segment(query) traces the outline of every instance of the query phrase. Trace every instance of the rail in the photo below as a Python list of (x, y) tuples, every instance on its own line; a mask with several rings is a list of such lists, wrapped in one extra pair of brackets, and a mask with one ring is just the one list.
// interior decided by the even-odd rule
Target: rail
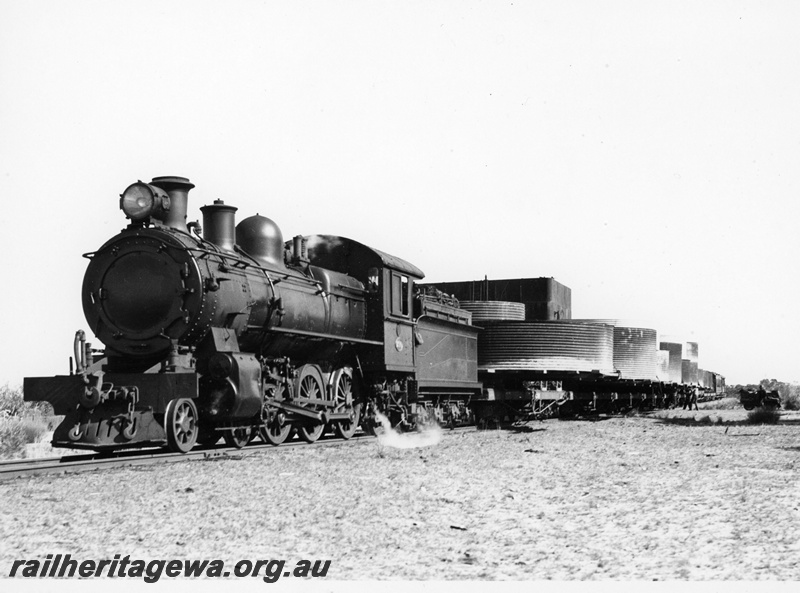
[[(233, 458), (266, 450), (273, 450), (276, 446), (265, 443), (251, 443), (242, 448), (224, 446), (196, 448), (187, 453), (177, 453), (161, 449), (149, 449), (126, 451), (119, 451), (111, 453), (93, 453), (33, 459), (10, 460), (0, 462), (0, 482), (18, 478), (45, 475), (63, 474), (119, 467), (148, 465), (158, 463), (171, 463), (196, 460)], [(372, 440), (373, 436), (359, 435), (346, 440), (338, 437), (324, 437), (314, 444), (324, 446), (356, 441)], [(308, 446), (304, 441), (292, 441), (281, 445), (281, 447)]]

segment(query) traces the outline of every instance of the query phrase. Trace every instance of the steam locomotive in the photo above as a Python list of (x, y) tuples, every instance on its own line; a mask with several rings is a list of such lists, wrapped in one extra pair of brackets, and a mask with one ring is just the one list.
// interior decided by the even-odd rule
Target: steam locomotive
[(257, 435), (267, 442), (280, 445), (294, 432), (310, 443), (330, 429), (349, 439), (360, 425), (369, 432), (375, 425), (376, 411), (388, 415), (394, 425), (409, 426), (429, 420), (452, 424), (472, 421), (471, 400), (482, 397), (477, 375), (477, 328), (471, 324), (471, 315), (441, 292), (416, 287), (425, 274), (411, 263), (350, 239), (329, 235), (297, 236), (286, 243), (276, 223), (258, 214), (235, 223), (236, 208), (219, 200), (201, 208), (204, 223), (187, 223), (188, 193), (195, 186), (183, 177), (157, 177), (149, 183), (134, 182), (120, 195), (120, 207), (130, 224), (91, 254), (82, 287), (82, 305), (89, 327), (106, 348), (96, 351), (79, 331), (74, 342), (74, 366), (68, 375), (24, 379), (25, 400), (51, 402), (57, 414), (66, 416), (53, 435), (53, 446), (101, 450), (162, 445), (180, 453), (224, 438), (228, 445), (242, 447)]

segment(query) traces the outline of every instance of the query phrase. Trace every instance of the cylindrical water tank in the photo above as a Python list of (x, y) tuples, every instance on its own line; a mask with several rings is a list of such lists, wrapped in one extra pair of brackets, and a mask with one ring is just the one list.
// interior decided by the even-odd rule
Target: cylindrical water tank
[(608, 325), (551, 321), (485, 321), (479, 343), (479, 368), (501, 370), (572, 371), (613, 373), (613, 327)]
[(668, 370), (666, 378), (662, 379), (669, 382), (678, 383), (682, 382), (682, 369), (683, 347), (682, 343), (662, 341), (659, 345), (661, 351), (668, 351), (669, 363)]
[(460, 307), (472, 313), (472, 319), (474, 323), (489, 320), (516, 320), (520, 321), (525, 320), (525, 304), (505, 301), (460, 301)]
[(580, 319), (575, 321), (586, 323), (594, 323), (610, 325), (614, 327), (614, 349), (613, 360), (615, 368), (620, 372), (620, 377), (624, 379), (656, 380), (658, 360), (657, 355), (657, 330), (643, 327), (631, 322), (613, 319)]

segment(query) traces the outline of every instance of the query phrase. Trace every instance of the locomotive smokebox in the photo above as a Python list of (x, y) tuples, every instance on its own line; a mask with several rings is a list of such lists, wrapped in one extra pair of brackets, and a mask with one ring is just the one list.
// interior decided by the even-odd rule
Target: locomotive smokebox
[(165, 177), (157, 177), (152, 180), (151, 184), (167, 192), (170, 198), (170, 206), (164, 218), (164, 224), (168, 227), (188, 233), (188, 229), (186, 224), (188, 205), (188, 191), (195, 187), (187, 178), (172, 176)]
[(236, 207), (224, 204), (223, 200), (215, 200), (214, 204), (202, 207), (203, 219), (204, 238), (208, 241), (227, 251), (234, 251), (235, 237), (235, 217)]

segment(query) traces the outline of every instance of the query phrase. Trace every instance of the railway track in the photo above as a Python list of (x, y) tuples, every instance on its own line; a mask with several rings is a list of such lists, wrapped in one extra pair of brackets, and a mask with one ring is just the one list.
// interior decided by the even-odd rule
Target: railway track
[[(275, 449), (274, 445), (263, 443), (251, 443), (241, 449), (227, 446), (198, 448), (186, 453), (176, 453), (158, 448), (130, 451), (121, 451), (110, 453), (92, 453), (33, 459), (15, 460), (0, 462), (0, 481), (23, 477), (79, 472), (129, 466), (137, 466), (161, 463), (169, 463), (237, 456)], [(371, 440), (375, 438), (367, 435), (357, 435), (347, 440), (335, 437), (323, 438), (314, 444), (324, 446), (356, 441)], [(301, 446), (309, 446), (305, 442), (297, 440), (281, 444), (281, 448)]]

